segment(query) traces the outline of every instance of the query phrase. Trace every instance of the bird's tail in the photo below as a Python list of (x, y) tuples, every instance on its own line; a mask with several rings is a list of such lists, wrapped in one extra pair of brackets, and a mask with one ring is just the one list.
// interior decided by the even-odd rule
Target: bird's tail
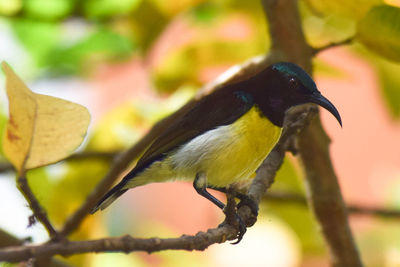
[(140, 175), (141, 173), (141, 169), (132, 169), (121, 181), (102, 197), (95, 207), (89, 212), (92, 214), (99, 210), (103, 210), (109, 206), (112, 203), (119, 197), (129, 189), (146, 184), (150, 181), (146, 175), (144, 176)]
[(106, 208), (120, 196), (128, 190), (129, 189), (124, 188), (126, 182), (127, 181), (123, 180), (121, 182), (114, 187), (105, 195), (104, 195), (94, 208), (92, 209), (90, 213), (92, 214), (99, 210), (103, 210)]

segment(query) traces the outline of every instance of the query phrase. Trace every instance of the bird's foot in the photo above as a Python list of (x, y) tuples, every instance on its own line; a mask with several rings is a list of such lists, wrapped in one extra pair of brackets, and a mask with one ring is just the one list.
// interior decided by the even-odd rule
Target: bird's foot
[(234, 245), (239, 243), (242, 239), (247, 230), (246, 224), (244, 222), (238, 214), (235, 215), (237, 221), (239, 230), (237, 236), (236, 242), (230, 243)]
[(223, 212), (224, 212), (226, 216), (225, 220), (222, 224), (227, 224), (232, 226), (238, 229), (237, 236), (236, 235), (237, 240), (231, 244), (238, 244), (242, 239), (244, 235), (247, 230), (247, 227), (245, 223), (239, 215), (238, 216), (237, 209), (235, 199), (235, 192), (233, 188), (228, 188), (227, 197), (227, 205), (224, 207)]
[(239, 243), (242, 239), (247, 230), (246, 224), (244, 222), (239, 215), (235, 213), (235, 222), (233, 222), (230, 220), (226, 220), (219, 225), (218, 227), (221, 227), (227, 224), (236, 227), (234, 228), (238, 228), (238, 231), (236, 239), (237, 240), (230, 244), (232, 244), (234, 245)]
[(255, 217), (259, 216), (258, 215), (258, 212), (259, 208), (257, 203), (252, 199), (246, 195), (242, 195), (246, 197), (242, 197), (238, 205), (237, 204), (237, 209), (239, 209), (243, 206), (248, 206)]

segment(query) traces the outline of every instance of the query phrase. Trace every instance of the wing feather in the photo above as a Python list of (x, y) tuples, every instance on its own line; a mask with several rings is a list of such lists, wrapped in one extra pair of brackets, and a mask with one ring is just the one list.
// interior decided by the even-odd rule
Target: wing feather
[(188, 111), (172, 122), (170, 126), (166, 128), (164, 132), (160, 134), (142, 156), (133, 170), (125, 176), (130, 178), (148, 166), (155, 161), (160, 160), (165, 156), (165, 154), (182, 145), (197, 136), (207, 131), (223, 125), (227, 125), (232, 123), (248, 111), (254, 104), (252, 97), (244, 91), (238, 89), (237, 83), (234, 87), (230, 85), (215, 91), (211, 94), (206, 96), (194, 103), (193, 107)]

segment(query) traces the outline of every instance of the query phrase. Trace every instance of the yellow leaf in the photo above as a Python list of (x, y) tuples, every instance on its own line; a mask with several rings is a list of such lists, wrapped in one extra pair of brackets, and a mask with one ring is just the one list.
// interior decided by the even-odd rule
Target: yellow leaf
[(90, 115), (86, 108), (80, 105), (64, 100), (50, 96), (33, 93), (4, 61), (2, 67), (6, 77), (6, 88), (9, 101), (9, 111), (10, 117), (6, 129), (3, 141), (3, 146), (4, 152), (10, 161), (19, 172), (59, 161), (71, 154), (81, 143), (85, 136), (90, 120)]

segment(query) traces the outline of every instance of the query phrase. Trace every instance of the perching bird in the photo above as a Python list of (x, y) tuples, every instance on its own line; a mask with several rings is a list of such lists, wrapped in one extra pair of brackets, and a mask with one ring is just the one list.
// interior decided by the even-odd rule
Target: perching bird
[(150, 183), (161, 182), (178, 179), (194, 180), (193, 184), (196, 191), (222, 209), (226, 206), (205, 189), (209, 188), (224, 189), (230, 185), (250, 177), (257, 169), (276, 144), (281, 135), (285, 112), (291, 107), (306, 103), (314, 103), (323, 107), (333, 114), (341, 125), (341, 119), (337, 110), (331, 102), (321, 95), (312, 79), (303, 69), (292, 63), (278, 63), (270, 66), (246, 80), (221, 87), (198, 101), (184, 114), (170, 124), (155, 140), (139, 160), (134, 168), (114, 187), (102, 198), (92, 212), (105, 209), (115, 200), (129, 189)]

